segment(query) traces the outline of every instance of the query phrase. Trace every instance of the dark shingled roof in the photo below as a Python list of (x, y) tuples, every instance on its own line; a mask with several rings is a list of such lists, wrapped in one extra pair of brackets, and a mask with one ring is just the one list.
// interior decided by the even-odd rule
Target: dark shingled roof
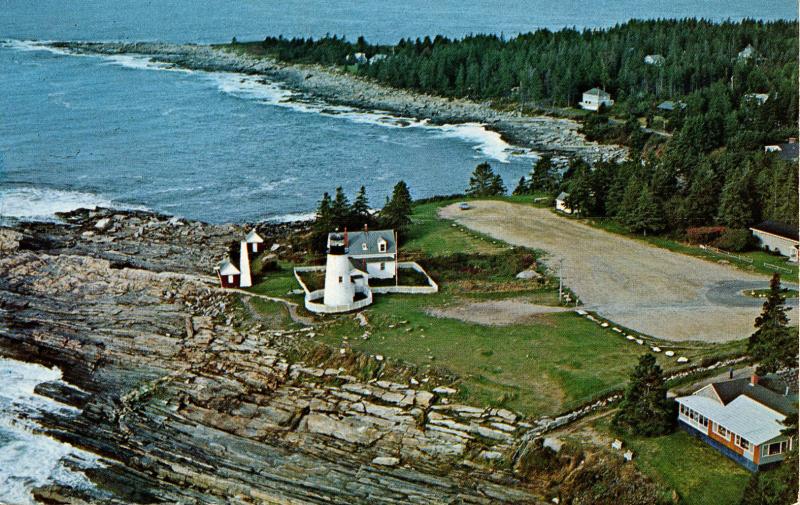
[[(785, 415), (798, 412), (797, 395), (792, 393), (791, 387), (789, 396), (784, 394), (786, 385), (777, 377), (759, 378), (759, 383), (755, 385), (750, 385), (750, 379), (736, 379), (722, 382), (714, 383), (713, 387), (725, 406), (742, 394), (768, 407)], [(780, 393), (769, 388), (781, 389)]]
[(800, 239), (800, 234), (797, 228), (783, 223), (767, 220), (751, 228), (754, 230), (758, 230), (796, 241)]

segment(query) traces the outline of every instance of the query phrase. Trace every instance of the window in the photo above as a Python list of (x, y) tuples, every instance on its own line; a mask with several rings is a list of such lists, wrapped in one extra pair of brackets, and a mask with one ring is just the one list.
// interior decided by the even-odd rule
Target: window
[(735, 435), (735, 445), (745, 450), (749, 450), (750, 446), (750, 445), (749, 441), (745, 439), (738, 435)]
[(232, 284), (234, 281), (234, 276), (232, 275), (228, 275), (228, 283)]
[(785, 439), (784, 441), (772, 443), (767, 446), (766, 454), (769, 456), (781, 454), (789, 450), (789, 441)]
[(379, 251), (380, 252), (386, 252), (386, 247), (387, 245), (385, 241), (381, 241), (378, 243)]
[(716, 423), (715, 427), (714, 432), (719, 435), (726, 440), (729, 440), (730, 436), (730, 432), (724, 427)]
[(343, 282), (343, 277), (341, 276), (338, 277), (338, 282), (341, 283)]
[(368, 250), (368, 246), (366, 242), (362, 243), (362, 249), (363, 251), (367, 251)]
[(386, 266), (385, 263), (381, 262), (380, 265), (380, 270), (383, 271), (384, 271)]

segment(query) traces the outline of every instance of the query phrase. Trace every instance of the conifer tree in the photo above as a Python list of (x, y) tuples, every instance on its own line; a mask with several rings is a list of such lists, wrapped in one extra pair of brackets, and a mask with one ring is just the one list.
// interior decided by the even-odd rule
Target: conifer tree
[(503, 194), (506, 190), (501, 177), (493, 172), (491, 166), (488, 162), (484, 162), (477, 165), (470, 178), (469, 184), (466, 193), (471, 196), (490, 196)]
[(400, 232), (405, 230), (411, 222), (412, 201), (408, 187), (405, 182), (401, 180), (395, 185), (391, 198), (380, 212), (381, 225), (384, 227), (394, 229)]
[(369, 224), (370, 219), (368, 198), (367, 198), (365, 186), (362, 185), (359, 190), (353, 203), (351, 209), (354, 219), (357, 220), (363, 221), (364, 224)]
[(664, 219), (663, 214), (653, 194), (648, 188), (644, 188), (639, 194), (637, 200), (635, 210), (628, 218), (628, 226), (631, 231), (639, 233), (640, 232), (646, 236), (648, 232), (653, 233), (657, 233), (664, 229)]
[(798, 359), (797, 337), (789, 330), (787, 313), (789, 309), (785, 304), (785, 298), (781, 286), (780, 275), (776, 273), (772, 278), (770, 284), (770, 291), (764, 304), (761, 315), (756, 318), (755, 323), (756, 330), (750, 337), (748, 343), (748, 353), (759, 362), (757, 373), (762, 374), (769, 373), (787, 367), (797, 367)]
[(650, 354), (645, 354), (640, 357), (639, 362), (633, 372), (618, 411), (611, 422), (614, 427), (622, 431), (645, 436), (655, 436), (668, 433), (672, 429), (674, 416), (670, 401), (667, 397), (667, 388), (663, 375), (661, 367), (657, 364), (654, 356)]
[(342, 229), (350, 223), (352, 214), (352, 210), (349, 201), (343, 191), (342, 187), (340, 186), (336, 188), (335, 196), (331, 205), (331, 216), (333, 227)]
[(529, 188), (530, 192), (540, 191), (550, 193), (554, 191), (556, 187), (556, 183), (554, 169), (552, 162), (552, 158), (548, 155), (543, 155), (536, 163), (532, 170), (530, 179)]
[(333, 230), (333, 223), (330, 196), (326, 191), (318, 205), (314, 222), (312, 226), (311, 245), (312, 249), (318, 252), (323, 252), (327, 243), (327, 234)]
[(752, 198), (748, 170), (748, 166), (743, 166), (729, 173), (721, 194), (718, 212), (718, 222), (732, 228), (743, 228), (750, 224), (753, 218), (752, 205)]
[(529, 186), (524, 176), (520, 178), (516, 188), (513, 191), (512, 195), (525, 195), (529, 194)]

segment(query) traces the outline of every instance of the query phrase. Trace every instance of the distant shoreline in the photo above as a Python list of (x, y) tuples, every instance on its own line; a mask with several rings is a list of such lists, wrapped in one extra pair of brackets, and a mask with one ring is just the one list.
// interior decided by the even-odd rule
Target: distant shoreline
[(388, 87), (351, 75), (314, 65), (284, 64), (269, 58), (238, 54), (225, 46), (155, 43), (148, 42), (130, 43), (54, 42), (42, 46), (80, 54), (115, 55), (125, 54), (146, 56), (152, 61), (190, 70), (214, 72), (228, 72), (262, 76), (310, 98), (320, 99), (332, 105), (344, 105), (367, 111), (383, 111), (409, 119), (426, 119), (435, 124), (481, 123), (488, 129), (496, 132), (512, 146), (562, 156), (579, 156), (591, 162), (602, 160), (623, 160), (627, 155), (627, 149), (621, 146), (600, 144), (587, 140), (577, 131), (580, 125), (576, 120), (546, 116), (525, 116), (517, 112), (496, 111), (488, 104), (459, 99), (451, 99), (415, 93)]

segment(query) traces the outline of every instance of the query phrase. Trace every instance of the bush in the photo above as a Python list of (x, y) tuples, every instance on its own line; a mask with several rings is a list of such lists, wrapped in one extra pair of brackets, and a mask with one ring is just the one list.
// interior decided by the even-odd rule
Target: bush
[(727, 228), (723, 226), (709, 226), (705, 227), (696, 227), (688, 228), (686, 231), (687, 240), (693, 244), (711, 244), (727, 231)]
[(726, 229), (719, 238), (714, 241), (713, 245), (720, 249), (733, 252), (741, 252), (747, 250), (752, 246), (753, 242), (752, 233), (747, 229)]

